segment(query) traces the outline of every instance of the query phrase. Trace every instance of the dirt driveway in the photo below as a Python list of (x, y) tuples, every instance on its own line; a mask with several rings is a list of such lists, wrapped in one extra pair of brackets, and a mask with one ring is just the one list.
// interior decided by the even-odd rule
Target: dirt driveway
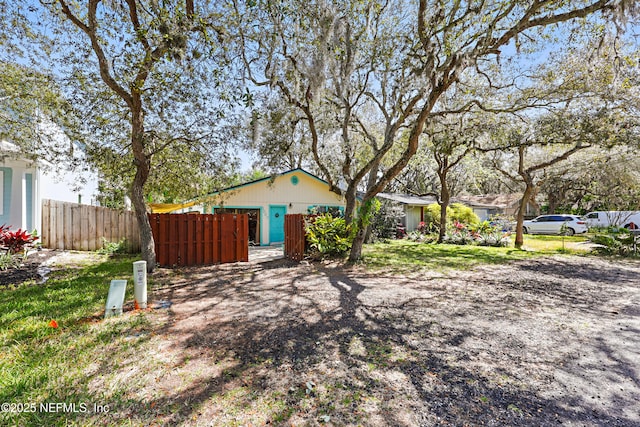
[(152, 313), (156, 328), (147, 344), (151, 349), (143, 363), (151, 373), (129, 372), (135, 386), (130, 393), (147, 408), (119, 414), (146, 424), (238, 426), (278, 425), (455, 426), (496, 425), (640, 426), (640, 262), (608, 261), (593, 257), (559, 256), (449, 273), (418, 272), (408, 278), (327, 264), (298, 265), (282, 260), (173, 271), (161, 270), (154, 275), (157, 287), (150, 296), (159, 308)]

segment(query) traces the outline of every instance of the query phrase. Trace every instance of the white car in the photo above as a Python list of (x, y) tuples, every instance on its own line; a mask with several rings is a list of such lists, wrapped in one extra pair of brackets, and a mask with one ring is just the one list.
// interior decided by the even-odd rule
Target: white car
[(523, 232), (526, 234), (564, 234), (569, 235), (585, 233), (589, 230), (586, 222), (581, 216), (563, 214), (561, 215), (542, 215), (532, 220), (523, 221)]

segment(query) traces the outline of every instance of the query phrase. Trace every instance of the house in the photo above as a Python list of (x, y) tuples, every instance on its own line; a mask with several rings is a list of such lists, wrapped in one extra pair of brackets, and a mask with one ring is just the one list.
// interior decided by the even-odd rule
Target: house
[(302, 169), (294, 169), (282, 173), (223, 189), (200, 199), (200, 203), (174, 212), (227, 213), (245, 213), (249, 215), (249, 241), (256, 245), (272, 245), (284, 242), (284, 214), (305, 214), (313, 212), (343, 211), (346, 203), (343, 197), (329, 191), (329, 184), (322, 179)]
[[(497, 215), (515, 216), (521, 195), (494, 195), (492, 196), (465, 196), (455, 197), (451, 199), (451, 203), (460, 203), (472, 208), (474, 213), (483, 221), (490, 219), (492, 216)], [(407, 194), (395, 193), (381, 193), (376, 196), (380, 199), (389, 201), (397, 205), (402, 207), (404, 214), (403, 225), (407, 231), (412, 231), (417, 229), (420, 223), (425, 221), (425, 216), (428, 206), (437, 202), (436, 198), (432, 196), (419, 196)], [(535, 202), (529, 202), (528, 207), (527, 216), (536, 216), (540, 209)]]
[(19, 148), (14, 144), (0, 139), (0, 225), (10, 225), (12, 230), (22, 229), (30, 231), (41, 229), (41, 211), (43, 198), (77, 203), (94, 201), (97, 194), (97, 177), (92, 172), (71, 172), (64, 169), (64, 165), (53, 166), (45, 161), (32, 161), (21, 156)]
[(376, 197), (379, 199), (388, 201), (394, 204), (402, 207), (404, 213), (404, 217), (401, 224), (405, 227), (406, 231), (412, 231), (417, 229), (420, 222), (424, 222), (427, 205), (428, 206), (438, 201), (433, 196), (420, 196), (398, 193), (379, 193)]
[[(481, 220), (486, 220), (495, 215), (502, 215), (508, 217), (515, 217), (517, 213), (522, 194), (493, 194), (472, 196), (468, 195), (457, 197), (456, 201), (466, 204), (472, 207)], [(540, 205), (534, 200), (530, 200), (527, 204), (525, 212), (525, 218), (532, 218), (540, 214)]]

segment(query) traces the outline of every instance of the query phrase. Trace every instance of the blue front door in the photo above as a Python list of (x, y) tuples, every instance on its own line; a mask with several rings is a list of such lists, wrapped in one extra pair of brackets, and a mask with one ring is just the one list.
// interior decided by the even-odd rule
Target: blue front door
[(271, 244), (284, 242), (284, 217), (286, 213), (286, 206), (282, 205), (283, 206), (269, 206), (269, 243)]

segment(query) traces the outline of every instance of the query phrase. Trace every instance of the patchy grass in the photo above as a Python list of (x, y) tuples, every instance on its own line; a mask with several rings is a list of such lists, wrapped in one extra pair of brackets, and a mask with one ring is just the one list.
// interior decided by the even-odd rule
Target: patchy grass
[[(11, 290), (0, 291), (0, 403), (10, 404), (0, 414), (0, 425), (90, 425), (104, 422), (104, 415), (111, 408), (122, 408), (128, 406), (118, 389), (95, 391), (89, 385), (93, 377), (86, 374), (91, 371), (95, 376), (108, 376), (112, 368), (134, 352), (144, 340), (149, 324), (145, 313), (124, 316), (103, 321), (104, 306), (111, 279), (131, 279), (133, 257), (109, 258), (104, 256), (94, 258), (92, 262), (81, 262), (52, 273), (46, 284), (36, 286), (28, 282)], [(133, 287), (130, 280), (126, 302), (133, 299)], [(49, 325), (51, 319), (58, 323), (57, 329)]]
[(584, 250), (576, 249), (576, 245), (587, 240), (586, 236), (565, 236), (563, 245), (563, 236), (536, 235), (525, 235), (523, 250), (518, 250), (512, 247), (501, 248), (469, 245), (456, 245), (412, 242), (407, 240), (393, 240), (386, 243), (366, 244), (363, 253), (364, 264), (370, 267), (389, 269), (398, 273), (414, 271), (415, 269), (440, 271), (448, 269), (466, 269), (475, 265), (484, 264), (496, 264), (538, 256), (561, 253), (584, 254)]
[(525, 235), (523, 249), (531, 251), (546, 253), (561, 252), (584, 253), (584, 249), (582, 250), (576, 249), (576, 245), (583, 244), (589, 240), (589, 235), (560, 236), (556, 235)]

